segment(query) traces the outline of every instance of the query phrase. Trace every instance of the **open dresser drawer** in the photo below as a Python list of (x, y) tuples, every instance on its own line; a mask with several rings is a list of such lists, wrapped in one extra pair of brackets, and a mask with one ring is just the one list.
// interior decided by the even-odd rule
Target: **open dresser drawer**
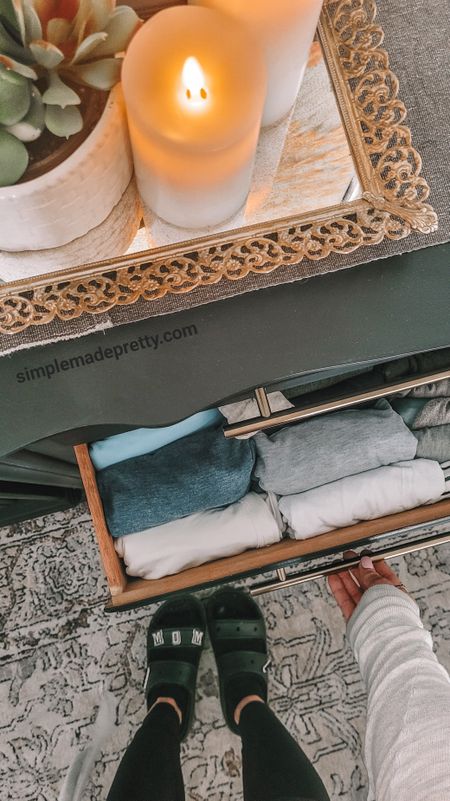
[[(251, 593), (256, 594), (301, 583), (315, 577), (326, 575), (342, 567), (342, 551), (350, 547), (358, 547), (369, 544), (376, 558), (393, 556), (450, 541), (450, 498), (431, 504), (331, 531), (305, 540), (286, 539), (263, 548), (248, 550), (237, 555), (219, 559), (163, 578), (148, 580), (127, 576), (123, 563), (116, 552), (113, 539), (108, 529), (98, 488), (95, 470), (90, 458), (88, 445), (81, 444), (74, 447), (95, 529), (101, 559), (109, 586), (110, 598), (106, 607), (108, 611), (118, 611), (153, 602), (172, 594), (273, 571), (277, 572), (275, 581), (251, 588)], [(356, 395), (337, 398), (321, 403), (272, 414), (263, 387), (254, 392), (262, 416), (254, 420), (226, 427), (225, 436), (284, 425), (340, 408), (347, 408), (406, 389), (450, 377), (450, 370), (441, 370), (409, 379), (388, 383), (381, 387), (371, 388)], [(286, 567), (333, 554), (340, 554), (340, 559), (298, 574), (286, 573)], [(419, 540), (411, 540), (411, 530), (439, 520), (444, 531), (438, 535)], [(394, 533), (401, 537), (402, 542), (393, 548), (382, 550), (383, 536)]]

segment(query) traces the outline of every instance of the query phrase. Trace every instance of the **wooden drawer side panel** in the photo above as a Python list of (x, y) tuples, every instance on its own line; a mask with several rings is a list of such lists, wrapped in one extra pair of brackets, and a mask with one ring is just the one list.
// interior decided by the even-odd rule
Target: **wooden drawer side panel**
[(101, 560), (112, 597), (121, 594), (125, 590), (128, 580), (122, 563), (115, 550), (113, 540), (106, 523), (102, 503), (98, 489), (94, 467), (91, 461), (87, 444), (73, 446), (79, 467), (81, 476), (97, 539)]

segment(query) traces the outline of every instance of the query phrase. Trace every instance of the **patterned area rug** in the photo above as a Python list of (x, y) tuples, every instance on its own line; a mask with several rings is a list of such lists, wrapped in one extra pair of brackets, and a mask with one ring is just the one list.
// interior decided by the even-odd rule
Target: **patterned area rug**
[[(115, 726), (94, 771), (85, 795), (86, 801), (104, 801), (123, 751), (143, 717), (144, 641), (152, 606), (135, 612), (107, 615), (102, 611), (107, 589), (96, 556), (92, 527), (84, 504), (75, 509), (0, 530), (3, 642), (0, 682), (0, 746), (2, 798), (26, 801), (56, 801), (70, 762), (89, 740), (103, 681), (117, 701)], [(359, 674), (345, 639), (344, 623), (323, 581), (316, 581), (301, 587), (261, 597), (261, 603), (267, 621), (273, 665), (270, 680), (270, 704), (318, 768), (333, 801), (366, 801), (367, 781), (362, 756), (365, 709), (365, 696)], [(182, 750), (187, 801), (241, 801), (240, 741), (225, 727), (220, 711), (212, 653), (208, 648), (202, 660), (195, 728)], [(398, 560), (399, 573), (421, 607), (425, 623), (432, 630), (439, 660), (450, 669), (450, 546), (443, 546)]]

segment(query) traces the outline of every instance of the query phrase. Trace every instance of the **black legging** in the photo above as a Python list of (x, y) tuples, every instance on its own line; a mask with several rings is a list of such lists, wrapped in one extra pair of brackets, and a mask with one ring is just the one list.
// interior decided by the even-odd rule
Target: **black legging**
[[(295, 741), (268, 707), (263, 703), (251, 702), (242, 710), (240, 721), (240, 732), (242, 740), (243, 779), (245, 801), (329, 801), (329, 797), (322, 782), (315, 769)], [(180, 758), (179, 718), (173, 707), (161, 702), (148, 714), (122, 759), (106, 801), (184, 801), (185, 797)]]

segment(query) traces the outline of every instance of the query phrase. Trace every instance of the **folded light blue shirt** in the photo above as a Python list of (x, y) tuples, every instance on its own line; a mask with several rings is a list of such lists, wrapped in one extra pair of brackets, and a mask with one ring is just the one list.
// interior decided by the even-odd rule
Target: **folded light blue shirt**
[(158, 428), (141, 428), (108, 437), (102, 440), (92, 443), (89, 448), (92, 463), (97, 471), (131, 458), (151, 453), (171, 443), (198, 431), (217, 426), (225, 421), (223, 416), (216, 408), (197, 413), (171, 426)]

